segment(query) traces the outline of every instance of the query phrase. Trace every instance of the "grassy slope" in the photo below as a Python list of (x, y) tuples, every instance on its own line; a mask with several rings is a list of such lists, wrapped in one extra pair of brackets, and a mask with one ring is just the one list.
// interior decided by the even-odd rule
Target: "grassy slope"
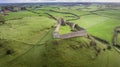
[[(95, 26), (89, 30), (91, 33), (92, 34), (98, 36), (110, 42), (110, 44), (112, 39), (113, 33), (113, 31), (115, 27), (120, 25), (120, 24), (119, 20), (110, 20), (108, 21), (104, 22), (106, 23), (102, 23), (100, 24)], [(98, 31), (100, 32), (95, 32)], [(105, 31), (104, 32), (104, 30), (105, 30)], [(94, 33), (92, 33), (92, 32), (93, 32)]]
[(42, 36), (40, 35), (44, 35), (47, 31), (48, 32), (52, 25), (54, 25), (55, 22), (54, 21), (49, 19), (45, 17), (25, 17), (25, 18), (18, 20), (13, 20), (7, 21), (5, 25), (1, 25), (0, 28), (1, 32), (0, 30), (0, 38), (4, 39), (15, 40), (16, 40), (28, 43), (33, 43), (33, 44), (37, 42)]
[(8, 13), (8, 14), (5, 18), (7, 19), (5, 20), (15, 19), (27, 17), (33, 16), (37, 16), (37, 15), (27, 11), (22, 11), (20, 12), (12, 12)]
[(96, 15), (90, 15), (86, 16), (81, 17), (81, 19), (80, 20), (72, 21), (74, 22), (80, 25), (80, 26), (85, 28), (88, 32), (90, 34), (97, 36), (106, 40), (110, 42), (111, 42), (111, 39), (113, 35), (113, 30), (115, 27), (120, 25), (119, 19), (111, 19), (109, 18)]
[[(30, 44), (28, 44), (16, 41), (10, 40), (0, 39), (0, 45), (4, 45), (1, 47), (0, 48), (1, 53), (0, 56), (0, 66), (5, 64), (6, 63), (7, 63), (12, 60), (14, 59), (26, 51), (29, 50), (29, 47), (30, 49), (32, 45)], [(13, 51), (13, 54), (11, 55), (6, 55), (6, 51), (9, 50), (9, 49)]]
[[(0, 48), (0, 53), (1, 51), (0, 58), (0, 67), (6, 67), (3, 65), (10, 63), (10, 62), (15, 60), (17, 59), (28, 52), (33, 48), (37, 46), (41, 46), (44, 43), (52, 38), (52, 35), (48, 35), (53, 33), (53, 29), (50, 27), (55, 24), (55, 21), (50, 19), (46, 17), (40, 17), (36, 16), (32, 17), (34, 16), (30, 17), (32, 16), (26, 17), (26, 15), (23, 19), (15, 20), (10, 20), (5, 23), (7, 24), (1, 25), (0, 26), (0, 45), (4, 45), (1, 47)], [(11, 55), (6, 55), (6, 51), (9, 49), (14, 51), (15, 52)], [(12, 17), (14, 16), (10, 15), (8, 15)]]
[[(50, 32), (46, 30), (43, 30), (43, 28), (47, 28), (53, 24), (54, 21), (49, 19), (45, 17), (26, 17), (20, 20), (12, 20), (7, 22), (7, 24), (3, 25), (0, 26), (1, 31), (0, 33), (1, 35), (2, 33), (1, 38), (6, 39), (8, 39), (10, 46), (10, 48), (14, 48), (14, 50), (19, 54), (6, 56), (4, 57), (9, 57), (0, 59), (0, 67), (82, 67), (116, 67), (120, 67), (119, 60), (120, 62), (120, 56), (118, 52), (113, 49), (111, 50), (101, 51), (101, 52), (98, 57), (95, 57), (95, 53), (96, 53), (93, 47), (86, 47), (89, 45), (90, 41), (89, 39), (83, 38), (82, 37), (66, 39), (64, 40), (56, 40), (52, 39), (52, 32), (55, 31), (51, 29)], [(78, 20), (74, 21), (86, 29), (89, 33), (105, 39), (110, 40), (110, 39), (112, 35), (113, 28), (119, 24), (119, 20), (111, 19), (95, 15), (87, 15), (89, 16), (85, 16), (81, 17), (81, 20)], [(26, 44), (22, 44), (21, 46), (21, 42), (13, 42), (14, 38), (15, 40), (24, 41), (27, 43), (33, 43), (33, 44), (33, 45), (24, 46)], [(97, 43), (97, 47), (101, 48), (102, 49), (107, 47), (103, 44), (100, 44), (102, 43), (96, 41)], [(51, 21), (50, 24), (42, 23), (44, 22), (48, 22), (48, 20)], [(84, 47), (80, 49), (80, 45), (84, 45)], [(47, 43), (44, 42), (48, 41), (47, 42)], [(40, 33), (42, 32), (43, 34)], [(35, 46), (32, 46), (34, 45), (35, 44)], [(9, 31), (9, 35), (8, 33)], [(14, 32), (14, 36), (13, 34)], [(79, 40), (79, 44), (78, 42)], [(18, 23), (19, 22), (21, 23)], [(117, 23), (114, 23), (115, 22)], [(18, 35), (19, 34), (21, 35)], [(12, 41), (9, 41), (10, 40)], [(17, 47), (14, 47), (15, 46)], [(22, 48), (19, 48), (20, 47)]]
[(100, 11), (94, 12), (102, 16), (106, 16), (112, 18), (119, 18), (120, 13), (120, 9), (116, 10), (110, 10)]
[[(87, 44), (88, 46), (90, 42), (91, 41), (85, 38), (83, 38), (77, 37), (79, 38), (74, 38), (62, 40), (54, 40), (48, 41), (48, 42), (41, 46), (36, 46), (28, 52), (20, 57), (4, 65), (4, 67), (9, 67), (7, 66), (11, 65), (11, 67), (44, 67), (45, 66), (50, 67), (74, 67), (72, 66), (79, 67), (109, 67), (120, 66), (119, 61), (120, 59), (118, 58), (119, 56), (120, 58), (119, 53), (115, 52), (115, 50), (111, 49), (113, 50), (109, 50), (103, 51), (101, 49), (101, 53), (96, 57), (95, 58), (95, 53), (96, 53), (94, 49), (92, 48), (94, 47), (89, 47), (88, 49)], [(104, 49), (102, 48), (106, 48), (105, 45), (102, 44), (96, 41), (99, 48)], [(81, 45), (84, 45), (83, 48), (78, 47)], [(79, 41), (81, 43), (79, 43), (75, 41)]]
[[(109, 18), (98, 16), (93, 14), (93, 15), (82, 16), (81, 19), (73, 21), (74, 22), (87, 29), (89, 29), (89, 28), (94, 26), (98, 24), (107, 20)], [(102, 19), (102, 20), (101, 21), (101, 19)]]

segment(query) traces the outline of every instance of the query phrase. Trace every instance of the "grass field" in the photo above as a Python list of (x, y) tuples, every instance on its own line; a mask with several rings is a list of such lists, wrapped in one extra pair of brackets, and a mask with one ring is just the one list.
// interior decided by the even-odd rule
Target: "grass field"
[[(24, 17), (23, 19), (15, 20), (13, 20), (7, 21), (5, 25), (1, 25), (0, 28), (1, 32), (0, 33), (0, 38), (4, 39), (15, 40), (24, 42), (28, 43), (32, 43), (35, 44), (42, 36), (40, 35), (44, 35), (47, 31), (48, 32), (51, 27), (51, 26), (55, 24), (55, 21), (47, 18), (45, 17)], [(39, 19), (45, 19), (43, 20), (37, 20)], [(43, 23), (45, 24), (42, 24)]]
[[(47, 43), (41, 46), (36, 46), (28, 52), (23, 55), (22, 56), (18, 58), (13, 60), (3, 66), (9, 66), (10, 63), (12, 67), (37, 67), (37, 66), (41, 67), (45, 66), (50, 67), (62, 67), (60, 66), (67, 67), (76, 66), (80, 67), (78, 66), (97, 67), (102, 67), (100, 66), (104, 67), (109, 66), (107, 67), (119, 66), (119, 61), (120, 59), (116, 57), (119, 57), (119, 53), (118, 53), (114, 50), (108, 51), (110, 50), (103, 51), (101, 50), (101, 52), (98, 57), (95, 56), (95, 52), (96, 53), (94, 49), (92, 48), (94, 47), (87, 48), (87, 45), (89, 45), (89, 40), (85, 38), (71, 38), (73, 39), (69, 39), (57, 41), (53, 40), (55, 41), (50, 41)], [(98, 43), (97, 45), (102, 49), (105, 48), (105, 45), (101, 44), (102, 43), (96, 42)], [(83, 44), (85, 45), (81, 48), (79, 48), (80, 44), (82, 44)], [(58, 42), (60, 43), (58, 44), (53, 44), (57, 42)], [(75, 42), (76, 41), (82, 42), (79, 44), (80, 43)], [(78, 62), (75, 62), (76, 61)]]
[[(60, 34), (66, 34), (72, 32), (70, 26), (66, 25), (67, 26), (61, 26), (60, 29)], [(66, 30), (66, 31), (65, 32), (65, 30)]]
[[(108, 10), (110, 12), (106, 13), (103, 14), (108, 16), (103, 16), (101, 15), (104, 13), (102, 13), (99, 15), (94, 15), (90, 16), (92, 15), (82, 17), (80, 21), (76, 21), (77, 23), (86, 28), (87, 28), (88, 32), (92, 34), (107, 40), (110, 42), (111, 42), (111, 39), (113, 34), (113, 30), (115, 27), (120, 25), (119, 19), (118, 18), (119, 18), (118, 16), (119, 14), (119, 10), (117, 11), (116, 9), (116, 12), (114, 12), (111, 10), (112, 11)], [(107, 13), (111, 13), (112, 14), (107, 15), (109, 14)], [(116, 18), (113, 17), (118, 17)], [(92, 23), (93, 22), (95, 23)]]
[(13, 19), (14, 20), (21, 19), (25, 17), (28, 17), (37, 16), (37, 15), (27, 11), (23, 11), (19, 12), (11, 12), (7, 14), (9, 15), (5, 16), (6, 20), (12, 20)]
[(120, 12), (119, 13), (120, 9), (117, 10), (109, 10), (101, 11), (97, 11), (96, 13), (101, 16), (105, 16), (111, 18), (119, 19), (120, 17), (119, 18)]
[[(33, 8), (29, 9), (30, 11), (11, 12), (6, 15), (5, 18), (7, 20), (5, 24), (1, 24), (0, 27), (0, 67), (120, 67), (120, 63), (119, 65), (120, 59), (120, 53), (114, 49), (114, 46), (112, 46), (112, 37), (114, 33), (114, 29), (116, 26), (120, 26), (120, 21), (119, 17), (120, 13), (120, 9), (117, 10), (109, 9), (105, 5), (101, 6), (97, 6), (93, 4), (92, 4), (88, 6), (83, 5), (79, 6), (80, 5), (72, 6), (61, 6), (57, 5), (55, 7), (54, 5), (50, 6), (43, 6), (40, 8), (33, 9)], [(101, 38), (109, 42), (111, 44), (106, 44), (99, 41), (93, 38), (92, 39), (96, 44), (96, 49), (100, 49), (100, 53), (98, 55), (95, 49), (95, 47), (90, 45), (91, 41), (89, 38), (81, 37), (77, 37), (66, 39), (53, 39), (54, 25), (58, 22), (54, 20), (44, 13), (48, 13), (57, 18), (62, 17), (66, 20), (68, 20), (75, 23), (86, 29), (88, 34)], [(71, 32), (71, 28), (68, 26), (61, 26), (60, 30), (60, 34), (63, 34)], [(8, 55), (6, 54), (8, 50), (12, 50), (13, 52), (12, 54)], [(117, 38), (117, 41), (120, 45), (120, 33)], [(76, 19), (76, 15), (80, 17), (79, 19)], [(108, 46), (111, 46), (111, 49), (108, 49)], [(64, 12), (69, 12), (65, 15)], [(70, 19), (74, 19), (76, 20), (69, 20)]]

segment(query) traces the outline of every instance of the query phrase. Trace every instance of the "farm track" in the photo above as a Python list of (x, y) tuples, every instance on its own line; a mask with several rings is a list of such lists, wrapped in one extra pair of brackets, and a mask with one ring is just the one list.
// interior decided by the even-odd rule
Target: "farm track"
[[(16, 60), (22, 56), (26, 54), (30, 51), (37, 46), (39, 46), (39, 47), (43, 45), (43, 43), (40, 44), (40, 43), (48, 34), (52, 32), (53, 29), (50, 29), (40, 40), (35, 44), (37, 45), (31, 45), (31, 48), (30, 48), (25, 52), (13, 59), (7, 62), (8, 63), (9, 63)], [(44, 44), (46, 42), (45, 40)], [(49, 41), (48, 39), (47, 41)]]

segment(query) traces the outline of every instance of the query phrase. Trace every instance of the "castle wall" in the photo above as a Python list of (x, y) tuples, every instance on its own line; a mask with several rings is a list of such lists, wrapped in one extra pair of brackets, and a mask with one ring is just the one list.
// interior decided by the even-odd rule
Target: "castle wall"
[(53, 34), (53, 38), (59, 38), (64, 39), (74, 37), (82, 36), (87, 37), (87, 33), (86, 30), (78, 25), (71, 22), (68, 23), (68, 25), (73, 27), (74, 25), (74, 29), (75, 27), (78, 31), (77, 32), (73, 32), (61, 35), (59, 34), (59, 30), (62, 22), (63, 22), (61, 18), (59, 19), (58, 19), (55, 30)]
[(83, 36), (87, 37), (87, 32), (84, 30), (80, 31), (79, 31), (66, 34), (60, 35), (61, 40), (62, 39), (74, 37)]

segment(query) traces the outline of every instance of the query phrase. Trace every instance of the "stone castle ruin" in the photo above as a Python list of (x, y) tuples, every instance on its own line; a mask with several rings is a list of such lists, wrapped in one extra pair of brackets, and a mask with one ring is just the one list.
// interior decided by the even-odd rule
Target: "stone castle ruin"
[[(87, 33), (85, 29), (79, 26), (79, 25), (72, 22), (63, 21), (65, 20), (63, 18), (59, 18), (57, 21), (56, 27), (54, 33), (53, 34), (53, 38), (58, 38), (63, 39), (75, 37), (82, 36), (87, 37)], [(64, 34), (60, 34), (59, 31), (61, 26), (66, 26), (66, 25), (70, 26), (72, 32)]]

